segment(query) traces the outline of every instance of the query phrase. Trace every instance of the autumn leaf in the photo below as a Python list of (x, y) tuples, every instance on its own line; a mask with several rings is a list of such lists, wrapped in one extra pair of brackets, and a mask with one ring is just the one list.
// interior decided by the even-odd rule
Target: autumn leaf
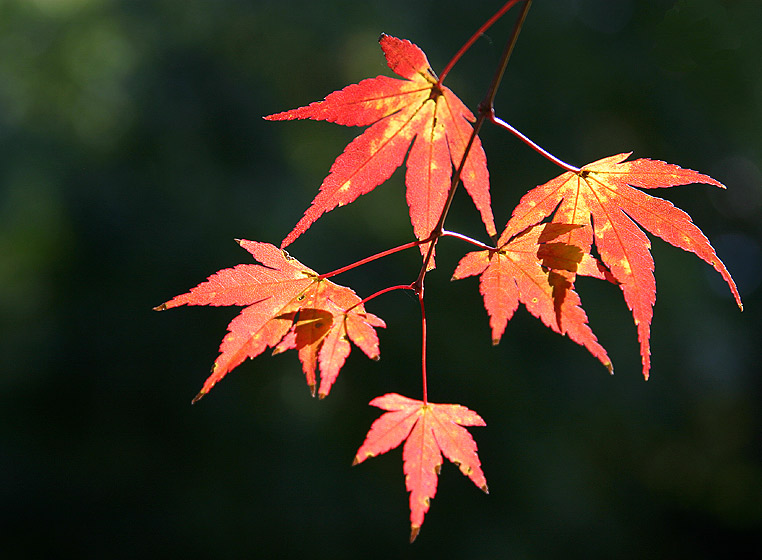
[(235, 267), (221, 270), (188, 292), (177, 296), (154, 309), (163, 310), (183, 305), (244, 306), (243, 310), (228, 326), (228, 333), (221, 343), (219, 356), (213, 365), (212, 372), (193, 402), (207, 394), (215, 384), (247, 358), (254, 358), (272, 346), (275, 354), (291, 349), (297, 349), (307, 382), (313, 395), (317, 384), (316, 369), (320, 370), (320, 398), (327, 396), (350, 352), (350, 340), (372, 359), (379, 359), (379, 341), (374, 327), (386, 327), (381, 319), (365, 311), (360, 299), (352, 290), (327, 280), (271, 244), (238, 239), (239, 244), (261, 264), (240, 264)]
[[(380, 41), (388, 65), (402, 80), (383, 76), (367, 79), (330, 94), (322, 101), (304, 107), (264, 117), (269, 120), (311, 119), (328, 121), (347, 126), (371, 126), (352, 141), (334, 163), (312, 204), (280, 246), (288, 246), (303, 233), (325, 212), (350, 203), (388, 179), (396, 168), (400, 166), (412, 143), (407, 159), (406, 186), (411, 220), (417, 239), (425, 239), (432, 232), (443, 210), (450, 186), (453, 165), (459, 166), (473, 130), (469, 121), (476, 120), (468, 108), (446, 87), (439, 85), (423, 51), (409, 41), (382, 34)], [(489, 235), (496, 233), (491, 207), (486, 156), (477, 136), (470, 150), (461, 174), (464, 185), (480, 213)]]
[(692, 222), (690, 216), (667, 201), (647, 194), (635, 188), (658, 188), (697, 183), (703, 183), (725, 188), (722, 184), (709, 176), (657, 160), (641, 159), (626, 161), (630, 152), (605, 158), (585, 166), (578, 173), (567, 172), (527, 193), (520, 201), (506, 227), (505, 235), (512, 236), (552, 215), (555, 223), (581, 225), (564, 236), (564, 243), (578, 247), (585, 253), (591, 253), (593, 242), (601, 260), (619, 284), (637, 327), (644, 375), (648, 379), (650, 367), (650, 329), (656, 292), (653, 258), (650, 253), (650, 242), (641, 227), (677, 247), (695, 254), (716, 269), (728, 284), (739, 306), (741, 302), (735, 283), (705, 236)]
[(590, 351), (609, 371), (613, 371), (611, 361), (589, 326), (587, 316), (580, 306), (580, 298), (573, 288), (574, 274), (583, 273), (601, 278), (605, 277), (594, 264), (592, 258), (575, 246), (556, 241), (560, 237), (578, 228), (580, 226), (559, 224), (543, 224), (529, 228), (513, 239), (509, 239), (508, 229), (502, 234), (498, 242), (497, 250), (485, 250), (468, 253), (460, 261), (453, 275), (453, 280), (480, 275), (480, 291), (490, 318), (493, 344), (498, 344), (510, 320), (521, 303), (525, 305), (528, 311), (557, 333), (564, 334)]
[(487, 485), (477, 453), (477, 446), (469, 432), (461, 426), (486, 426), (485, 422), (479, 415), (465, 407), (455, 404), (428, 404), (396, 394), (388, 394), (372, 400), (369, 404), (387, 411), (372, 424), (365, 441), (356, 453), (353, 465), (359, 464), (369, 458), (386, 452), (397, 447), (404, 441), (403, 456), (403, 467), (407, 489), (410, 493), (411, 527), (410, 542), (416, 538), (437, 489), (438, 476), (442, 465), (442, 454), (452, 462), (482, 490), (488, 494)]

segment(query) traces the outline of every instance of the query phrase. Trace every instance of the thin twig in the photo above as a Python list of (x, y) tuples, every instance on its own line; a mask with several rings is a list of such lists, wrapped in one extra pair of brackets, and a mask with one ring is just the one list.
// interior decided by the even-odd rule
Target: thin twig
[(499, 9), (494, 15), (477, 30), (452, 58), (442, 71), (438, 80), (438, 85), (441, 85), (447, 75), (459, 60), (482, 35), (510, 9), (521, 0), (509, 0), (506, 4)]
[(532, 0), (527, 0), (522, 9), (516, 21), (510, 38), (506, 45), (491, 83), (484, 100), (480, 103), (480, 113), (483, 113), (485, 108), (488, 109), (494, 107), (494, 100), (508, 63), (522, 27), (532, 3)]
[(426, 242), (426, 240), (420, 241), (416, 240), (376, 254), (351, 264), (318, 276), (320, 280), (332, 277), (348, 271), (373, 261), (384, 257), (422, 244)]
[(384, 289), (380, 290), (369, 296), (345, 310), (344, 312), (347, 313), (356, 307), (363, 305), (379, 296), (392, 291), (399, 290), (414, 290), (413, 285), (409, 284), (404, 285), (399, 285), (388, 287)]

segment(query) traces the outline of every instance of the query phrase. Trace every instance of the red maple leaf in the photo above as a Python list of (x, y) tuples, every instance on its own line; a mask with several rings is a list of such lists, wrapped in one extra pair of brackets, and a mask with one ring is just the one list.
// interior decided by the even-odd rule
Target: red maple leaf
[(386, 327), (381, 319), (365, 311), (360, 299), (352, 290), (325, 279), (280, 249), (270, 244), (238, 239), (239, 244), (253, 255), (260, 264), (243, 264), (221, 270), (185, 294), (179, 295), (154, 309), (163, 310), (183, 305), (246, 306), (239, 315), (231, 321), (211, 373), (193, 402), (204, 396), (219, 381), (247, 358), (254, 358), (271, 346), (276, 354), (289, 349), (297, 349), (310, 390), (314, 396), (316, 385), (316, 369), (320, 369), (320, 398), (327, 396), (350, 351), (350, 340), (372, 359), (379, 359), (379, 341), (374, 327)]
[(637, 327), (644, 375), (648, 379), (650, 367), (650, 329), (656, 292), (649, 238), (637, 225), (677, 247), (694, 253), (715, 268), (727, 282), (739, 306), (741, 302), (735, 283), (703, 233), (692, 222), (690, 216), (667, 201), (647, 194), (633, 187), (654, 188), (703, 183), (725, 188), (721, 183), (706, 175), (657, 160), (643, 159), (625, 161), (630, 154), (625, 153), (605, 158), (585, 166), (578, 173), (567, 172), (527, 193), (516, 207), (503, 235), (512, 236), (552, 215), (555, 223), (581, 225), (564, 236), (564, 243), (578, 247), (585, 253), (590, 253), (594, 242), (601, 259), (619, 284)]
[[(348, 145), (332, 166), (312, 204), (280, 246), (286, 247), (302, 234), (325, 212), (350, 203), (388, 179), (401, 164), (412, 142), (407, 161), (406, 186), (411, 220), (417, 239), (425, 239), (432, 232), (443, 210), (449, 190), (453, 165), (459, 166), (473, 129), (469, 121), (476, 120), (468, 108), (447, 88), (440, 85), (422, 50), (410, 42), (383, 34), (379, 40), (388, 65), (402, 80), (381, 76), (364, 80), (328, 95), (324, 100), (296, 109), (267, 116), (268, 120), (314, 119), (328, 121), (347, 126), (371, 126)], [(470, 150), (461, 174), (464, 185), (480, 213), (489, 235), (495, 235), (496, 231), (492, 214), (486, 156), (477, 136)]]
[(476, 413), (461, 405), (426, 403), (396, 394), (388, 394), (372, 400), (369, 404), (387, 411), (372, 424), (365, 441), (356, 453), (353, 465), (359, 464), (368, 458), (381, 454), (395, 448), (405, 441), (403, 452), (403, 467), (407, 489), (410, 493), (411, 527), (410, 542), (416, 538), (437, 489), (438, 476), (442, 465), (442, 454), (452, 462), (482, 490), (488, 494), (487, 485), (477, 453), (477, 446), (469, 432), (461, 426), (486, 426), (484, 420)]
[(551, 241), (580, 227), (572, 225), (552, 224), (542, 224), (528, 229), (508, 242), (508, 230), (499, 238), (497, 250), (485, 250), (468, 253), (460, 261), (453, 275), (453, 280), (480, 274), (480, 291), (490, 318), (493, 344), (498, 344), (508, 323), (521, 303), (525, 305), (528, 311), (557, 333), (566, 335), (579, 344), (585, 347), (612, 372), (612, 362), (587, 323), (587, 316), (580, 306), (580, 298), (573, 288), (574, 273), (603, 277), (594, 260), (575, 246)]

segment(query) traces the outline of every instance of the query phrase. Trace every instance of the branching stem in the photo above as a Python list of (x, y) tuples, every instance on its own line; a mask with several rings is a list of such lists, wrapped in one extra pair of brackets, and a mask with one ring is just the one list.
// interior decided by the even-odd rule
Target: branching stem
[[(483, 111), (482, 106), (491, 108), (506, 67), (521, 30), (532, 1), (526, 0), (514, 26), (513, 30), (504, 50), (486, 95), (480, 106), (480, 110), (459, 164), (454, 172), (446, 201), (437, 223), (431, 233), (422, 243), (429, 243), (428, 250), (425, 256), (417, 280), (411, 285), (418, 296), (421, 307), (422, 335), (422, 369), (423, 403), (427, 404), (427, 335), (424, 296), (424, 282), (437, 242), (444, 234), (444, 224), (452, 203), (466, 161), (481, 127), (492, 111)], [(453, 65), (483, 32), (519, 1), (512, 0), (507, 3), (486, 23), (477, 32), (456, 55), (443, 72), (439, 80), (440, 84)]]
[(495, 248), (462, 234), (445, 230), (444, 224), (449, 211), (466, 162), (475, 140), (484, 122), (488, 120), (514, 134), (531, 147), (555, 163), (568, 170), (579, 172), (579, 170), (554, 157), (509, 125), (495, 116), (494, 107), (494, 99), (531, 4), (533, 0), (509, 0), (488, 20), (482, 25), (453, 57), (441, 73), (438, 82), (439, 86), (456, 63), (484, 32), (503, 16), (508, 10), (521, 1), (524, 3), (502, 55), (484, 99), (480, 104), (478, 113), (472, 132), (463, 152), (462, 158), (453, 174), (447, 198), (436, 225), (425, 239), (410, 242), (376, 254), (351, 264), (319, 276), (319, 280), (329, 278), (392, 254), (421, 245), (429, 244), (417, 278), (412, 284), (392, 286), (381, 290), (364, 299), (353, 307), (361, 305), (379, 296), (392, 291), (405, 289), (414, 291), (418, 297), (421, 310), (421, 328), (422, 389), (424, 405), (428, 404), (427, 383), (427, 325), (424, 298), (424, 280), (433, 256), (436, 244), (441, 237), (446, 236), (460, 239), (485, 250), (494, 250)]
[[(511, 55), (533, 0), (526, 0), (518, 17), (510, 37), (503, 52), (492, 80), (484, 99), (480, 104), (480, 111), (474, 124), (472, 133), (466, 146), (460, 162), (452, 177), (451, 184), (446, 201), (439, 219), (436, 225), (429, 236), (424, 242), (430, 242), (429, 248), (424, 260), (417, 279), (414, 285), (417, 291), (422, 291), (425, 275), (428, 269), (437, 241), (443, 234), (445, 221), (452, 203), (466, 161), (476, 137), (484, 122), (493, 111), (482, 108), (491, 108), (506, 67)], [(502, 15), (517, 2), (509, 2), (497, 13)]]
[[(512, 126), (495, 115), (494, 102), (498, 87), (502, 79), (509, 58), (515, 45), (515, 41), (509, 41), (503, 54), (498, 70), (495, 74), (487, 95), (479, 106), (479, 112), (480, 116), (485, 116), (492, 123), (508, 131), (532, 149), (555, 164), (572, 173), (579, 173), (580, 169), (569, 164), (561, 160), (544, 149)], [(513, 36), (517, 37), (531, 4), (531, 0), (527, 1), (515, 25)]]

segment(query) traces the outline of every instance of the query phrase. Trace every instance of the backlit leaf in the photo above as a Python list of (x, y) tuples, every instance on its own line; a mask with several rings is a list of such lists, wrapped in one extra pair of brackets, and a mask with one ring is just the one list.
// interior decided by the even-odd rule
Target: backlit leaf
[(477, 453), (477, 447), (471, 435), (463, 426), (485, 426), (483, 419), (476, 413), (460, 405), (427, 403), (395, 394), (388, 394), (372, 400), (370, 404), (387, 411), (372, 424), (365, 441), (356, 454), (353, 464), (358, 464), (370, 457), (385, 453), (405, 442), (403, 450), (403, 468), (407, 490), (410, 494), (411, 526), (410, 542), (416, 538), (436, 492), (439, 472), (442, 464), (442, 455), (452, 462), (482, 490), (487, 493), (488, 489)]
[(619, 284), (637, 327), (644, 375), (648, 379), (650, 367), (650, 328), (656, 294), (653, 259), (650, 253), (650, 242), (641, 227), (679, 248), (692, 252), (715, 268), (727, 282), (739, 306), (741, 302), (735, 283), (705, 236), (692, 222), (690, 216), (667, 201), (651, 196), (636, 188), (658, 188), (697, 183), (703, 183), (725, 188), (722, 184), (709, 176), (657, 160), (641, 159), (625, 161), (630, 154), (624, 153), (602, 159), (583, 167), (579, 173), (567, 172), (527, 193), (516, 208), (502, 236), (511, 237), (551, 215), (553, 222), (581, 226), (564, 235), (562, 241), (589, 254), (594, 244), (602, 262)]
[[(450, 187), (453, 166), (460, 164), (473, 129), (469, 121), (475, 121), (472, 113), (448, 88), (440, 85), (423, 52), (411, 42), (382, 34), (380, 42), (389, 66), (402, 80), (381, 76), (365, 80), (328, 95), (324, 100), (296, 109), (264, 117), (269, 120), (311, 119), (328, 121), (347, 126), (370, 126), (367, 130), (352, 141), (335, 161), (311, 205), (281, 246), (286, 247), (302, 234), (324, 213), (350, 203), (388, 179), (401, 164), (407, 153), (407, 200), (414, 232), (418, 239), (425, 239), (433, 230), (442, 212)], [(477, 136), (467, 158), (461, 176), (464, 186), (475, 203), (490, 237), (496, 233), (491, 207), (486, 156)], [(421, 248), (425, 255), (426, 245)]]
[(316, 371), (320, 371), (320, 398), (327, 396), (350, 352), (350, 339), (373, 360), (379, 359), (379, 346), (375, 328), (386, 326), (381, 319), (365, 311), (360, 299), (351, 289), (320, 278), (318, 274), (273, 245), (239, 239), (239, 244), (253, 255), (260, 264), (242, 264), (218, 272), (188, 292), (178, 296), (155, 308), (161, 310), (184, 305), (230, 305), (245, 306), (239, 315), (231, 321), (211, 373), (193, 402), (199, 400), (219, 381), (247, 358), (254, 358), (271, 346), (275, 354), (291, 349), (297, 350), (308, 385), (314, 396), (317, 384)]

